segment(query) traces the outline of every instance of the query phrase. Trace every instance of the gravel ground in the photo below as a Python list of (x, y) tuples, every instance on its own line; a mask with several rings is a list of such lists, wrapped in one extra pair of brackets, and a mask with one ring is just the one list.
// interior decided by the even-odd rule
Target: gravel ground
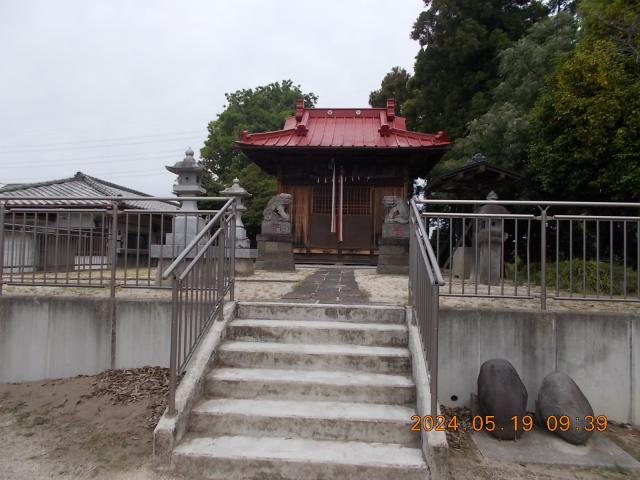
[[(315, 267), (298, 267), (296, 271), (290, 272), (257, 271), (251, 277), (236, 277), (235, 297), (239, 301), (266, 300), (277, 300), (291, 291), (308, 276), (317, 270)], [(100, 288), (69, 286), (70, 287), (52, 286), (7, 285), (3, 287), (3, 293), (18, 295), (74, 296), (88, 296), (105, 297), (109, 295), (109, 287)], [(131, 288), (118, 287), (116, 293), (117, 298), (148, 298), (171, 299), (171, 291), (167, 289)]]
[[(373, 269), (355, 269), (356, 280), (360, 287), (369, 297), (373, 301), (392, 304), (406, 304), (408, 300), (408, 275), (400, 275), (379, 274)], [(540, 302), (539, 298), (528, 299), (524, 298), (511, 299), (507, 298), (460, 297), (446, 295), (448, 284), (441, 289), (440, 302), (441, 306), (450, 307), (491, 309), (540, 310)], [(548, 311), (602, 311), (640, 314), (640, 303), (607, 301), (559, 300), (548, 298), (547, 305)], [(454, 278), (453, 292), (460, 288), (460, 282)], [(450, 281), (447, 277), (444, 281)], [(495, 287), (491, 287), (494, 292)]]

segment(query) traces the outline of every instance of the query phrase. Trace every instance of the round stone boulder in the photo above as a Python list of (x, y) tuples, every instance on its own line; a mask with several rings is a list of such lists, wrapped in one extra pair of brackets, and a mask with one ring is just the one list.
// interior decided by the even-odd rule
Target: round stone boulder
[(518, 417), (518, 426), (526, 412), (528, 397), (526, 388), (516, 370), (509, 361), (502, 359), (493, 359), (485, 362), (481, 366), (477, 381), (478, 397), (478, 405), (482, 416), (486, 419), (486, 416), (494, 416), (495, 430), (488, 432), (495, 437), (504, 440), (514, 440), (522, 434), (522, 428), (514, 429), (513, 416)]
[[(554, 372), (545, 377), (539, 390), (536, 405), (536, 414), (544, 427), (550, 424), (553, 432), (568, 442), (576, 445), (585, 444), (594, 432), (585, 430), (590, 424), (585, 418), (594, 415), (592, 407), (582, 391), (570, 376), (560, 372)], [(563, 415), (568, 417), (569, 422), (565, 419), (562, 423), (562, 429), (560, 419)], [(551, 416), (555, 417), (555, 421), (548, 421)]]

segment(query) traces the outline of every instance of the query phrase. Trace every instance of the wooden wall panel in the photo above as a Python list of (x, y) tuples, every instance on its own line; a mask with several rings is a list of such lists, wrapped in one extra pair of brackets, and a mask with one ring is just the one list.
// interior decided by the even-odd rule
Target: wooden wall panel
[(307, 246), (309, 238), (309, 222), (311, 202), (312, 186), (304, 185), (289, 185), (282, 183), (278, 193), (290, 193), (293, 197), (293, 203), (290, 210), (292, 221), (292, 226), (293, 242), (295, 246)]

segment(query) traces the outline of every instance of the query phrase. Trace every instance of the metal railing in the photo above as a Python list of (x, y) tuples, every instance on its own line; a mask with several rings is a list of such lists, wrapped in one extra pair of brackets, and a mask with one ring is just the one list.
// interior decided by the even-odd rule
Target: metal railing
[[(212, 321), (222, 315), (226, 295), (233, 301), (235, 280), (235, 239), (236, 201), (227, 197), (180, 197), (180, 201), (200, 201), (223, 204), (219, 210), (179, 210), (175, 197), (22, 197), (0, 196), (0, 295), (5, 285), (55, 287), (79, 287), (110, 288), (112, 330), (115, 326), (117, 288), (172, 289), (172, 302), (169, 411), (174, 414), (177, 380)], [(128, 209), (124, 207), (131, 202), (166, 202), (166, 210), (161, 203), (156, 210)], [(112, 331), (111, 369), (115, 367), (115, 335)]]
[(225, 296), (229, 293), (230, 299), (234, 300), (235, 242), (236, 202), (231, 198), (215, 216), (205, 223), (188, 245), (162, 274), (163, 279), (172, 278), (172, 303), (169, 401), (168, 415), (175, 415), (175, 397), (178, 374), (184, 370), (195, 349), (216, 317), (222, 319)]
[[(0, 294), (4, 285), (76, 287), (109, 287), (113, 290), (120, 288), (171, 288), (161, 281), (161, 272), (174, 259), (197, 232), (182, 228), (180, 235), (173, 233), (173, 226), (178, 223), (186, 223), (194, 216), (193, 212), (179, 210), (175, 197), (92, 197), (88, 198), (64, 197), (19, 197), (1, 196), (0, 204), (0, 246), (3, 250), (0, 256)], [(146, 210), (125, 208), (128, 201), (167, 201), (165, 209)], [(100, 205), (92, 208), (76, 207), (44, 207), (41, 203), (66, 202), (72, 201)], [(197, 210), (200, 224), (208, 223), (219, 210)], [(192, 197), (211, 202), (227, 202), (229, 198), (213, 197)], [(23, 206), (32, 202), (34, 206)]]
[(547, 299), (640, 302), (640, 228), (639, 203), (630, 203), (476, 200), (428, 200), (415, 203), (426, 228), (439, 265), (444, 272), (447, 285), (441, 289), (440, 295), (513, 298), (539, 298), (541, 309), (547, 309)]
[(412, 309), (416, 324), (420, 333), (420, 338), (427, 365), (431, 398), (430, 413), (434, 419), (437, 414), (438, 398), (438, 346), (439, 324), (439, 298), (440, 288), (445, 284), (425, 228), (424, 221), (413, 199), (410, 203), (410, 238), (409, 281), (409, 304)]

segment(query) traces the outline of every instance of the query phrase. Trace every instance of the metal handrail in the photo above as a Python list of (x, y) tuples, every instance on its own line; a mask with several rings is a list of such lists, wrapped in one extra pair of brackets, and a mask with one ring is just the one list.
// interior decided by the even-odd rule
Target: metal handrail
[(410, 207), (413, 211), (417, 220), (417, 231), (422, 239), (424, 240), (424, 244), (428, 258), (428, 262), (435, 276), (436, 285), (444, 285), (445, 282), (437, 262), (436, 256), (433, 251), (431, 244), (428, 240), (428, 236), (423, 224), (419, 219), (422, 217), (417, 207), (416, 202), (412, 200), (410, 204)]
[[(163, 273), (162, 278), (166, 280), (180, 264), (206, 234), (215, 223), (219, 221), (220, 217), (226, 213), (228, 208), (235, 202), (235, 198), (230, 198), (218, 212), (200, 231)], [(226, 199), (224, 196), (222, 199)]]
[[(229, 292), (231, 301), (234, 296), (234, 280), (236, 203), (234, 198), (230, 198), (211, 220), (207, 222), (161, 276), (165, 279), (172, 275), (172, 303), (168, 414), (173, 416), (176, 412), (176, 393), (179, 373), (183, 371), (217, 315), (222, 318), (225, 297)], [(187, 257), (197, 246), (197, 251), (192, 259), (187, 262)], [(178, 265), (184, 266), (178, 274)], [(217, 223), (216, 231), (210, 233)]]
[[(199, 260), (206, 253), (208, 246), (209, 248), (222, 232), (222, 227), (220, 227), (209, 239), (206, 244), (202, 246), (201, 250), (196, 254), (189, 264), (183, 271), (178, 278), (179, 281), (183, 281), (187, 276)], [(224, 220), (225, 223), (229, 223), (231, 217)]]
[(409, 301), (418, 331), (428, 374), (431, 397), (430, 413), (435, 419), (438, 407), (438, 353), (439, 331), (439, 289), (445, 282), (424, 226), (423, 217), (416, 206), (416, 202), (412, 200), (410, 204), (410, 212), (409, 277)]

